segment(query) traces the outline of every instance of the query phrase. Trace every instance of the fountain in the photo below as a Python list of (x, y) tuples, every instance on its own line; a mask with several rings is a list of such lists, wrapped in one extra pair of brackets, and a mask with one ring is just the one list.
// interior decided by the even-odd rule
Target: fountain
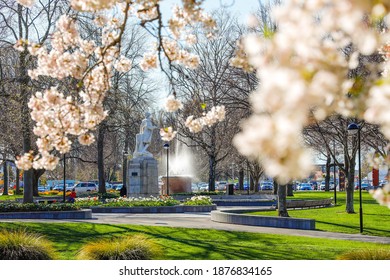
[[(168, 174), (169, 178), (169, 194), (182, 193), (187, 193), (192, 192), (192, 180), (194, 172), (193, 167), (193, 158), (192, 153), (189, 147), (188, 147), (180, 141), (176, 141), (175, 146), (175, 153), (169, 156), (169, 170)], [(167, 195), (167, 187), (166, 164), (165, 165), (165, 175), (161, 176), (161, 178), (163, 183), (161, 191), (163, 195)], [(164, 163), (166, 163), (167, 156), (165, 154), (160, 163), (160, 166), (164, 166)]]

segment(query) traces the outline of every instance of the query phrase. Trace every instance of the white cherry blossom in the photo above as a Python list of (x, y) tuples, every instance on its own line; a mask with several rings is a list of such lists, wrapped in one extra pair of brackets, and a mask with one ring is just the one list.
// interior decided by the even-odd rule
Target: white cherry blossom
[(172, 141), (175, 137), (177, 133), (178, 132), (174, 131), (172, 127), (169, 127), (165, 128), (161, 128), (160, 131), (160, 135), (162, 140), (165, 141)]
[(176, 99), (175, 96), (171, 95), (166, 99), (165, 104), (165, 110), (168, 112), (175, 112), (183, 107), (183, 106), (180, 100)]

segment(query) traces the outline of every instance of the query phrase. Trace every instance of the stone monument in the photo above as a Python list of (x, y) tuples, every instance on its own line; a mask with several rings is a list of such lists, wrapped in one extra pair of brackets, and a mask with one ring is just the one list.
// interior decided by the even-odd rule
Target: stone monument
[(127, 197), (159, 196), (158, 179), (158, 171), (157, 160), (153, 158), (153, 155), (147, 150), (151, 143), (153, 131), (156, 127), (152, 124), (150, 117), (150, 113), (145, 113), (145, 119), (141, 122), (140, 131), (136, 136), (136, 144), (132, 159), (129, 161), (128, 168)]

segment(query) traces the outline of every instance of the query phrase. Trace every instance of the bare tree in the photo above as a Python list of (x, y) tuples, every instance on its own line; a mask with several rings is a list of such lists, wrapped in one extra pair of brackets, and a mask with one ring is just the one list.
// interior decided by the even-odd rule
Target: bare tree
[(189, 69), (181, 67), (174, 67), (175, 85), (173, 89), (181, 98), (186, 98), (184, 102), (184, 108), (177, 117), (177, 119), (187, 118), (191, 114), (197, 116), (201, 116), (203, 112), (213, 106), (224, 105), (226, 109), (226, 117), (224, 121), (216, 125), (204, 128), (201, 132), (194, 134), (181, 124), (185, 122), (183, 120), (173, 124), (178, 128), (179, 133), (183, 139), (188, 139), (186, 144), (191, 147), (198, 147), (207, 155), (209, 170), (209, 187), (210, 191), (214, 191), (216, 178), (217, 164), (227, 158), (232, 152), (233, 148), (231, 144), (232, 137), (238, 130), (239, 117), (240, 113), (237, 109), (236, 105), (228, 102), (226, 96), (236, 89), (231, 87), (227, 81), (233, 78), (233, 68), (229, 62), (233, 55), (234, 51), (233, 42), (238, 36), (234, 17), (224, 12), (222, 12), (216, 16), (219, 25), (219, 29), (215, 40), (207, 40), (198, 34), (198, 43), (194, 45), (193, 50), (200, 58), (200, 66), (196, 69)]
[[(65, 11), (67, 7), (66, 1), (58, 0), (54, 0), (40, 1), (33, 9), (27, 9), (14, 1), (6, 0), (0, 1), (0, 16), (3, 20), (0, 26), (0, 46), (3, 50), (12, 48), (15, 43), (20, 40), (31, 40), (40, 44), (44, 44), (54, 26), (54, 23), (59, 15)], [(32, 124), (28, 104), (31, 95), (36, 85), (32, 82), (27, 73), (27, 69), (31, 66), (34, 61), (26, 49), (18, 54), (10, 76), (5, 79), (2, 78), (0, 85), (2, 95), (4, 95), (4, 89), (12, 87), (14, 97), (17, 97), (21, 108), (17, 111), (20, 115), (20, 126), (21, 130), (23, 151), (28, 152), (34, 148), (32, 132)], [(26, 170), (24, 173), (24, 202), (33, 202), (33, 185), (37, 186), (37, 177), (43, 173), (43, 171)], [(16, 82), (16, 86), (12, 85)]]

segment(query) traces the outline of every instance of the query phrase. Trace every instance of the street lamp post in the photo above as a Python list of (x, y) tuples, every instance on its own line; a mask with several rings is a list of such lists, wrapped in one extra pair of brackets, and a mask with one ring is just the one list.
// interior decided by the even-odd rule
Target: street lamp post
[(166, 165), (167, 167), (166, 186), (166, 195), (169, 196), (169, 144), (167, 143), (166, 142), (163, 146), (166, 151), (166, 155), (167, 161)]
[(67, 202), (66, 201), (66, 156), (64, 152), (63, 157), (63, 203)]
[(123, 154), (122, 171), (122, 179), (123, 187), (127, 188), (127, 160), (128, 154), (126, 150), (123, 150)]
[(249, 163), (247, 160), (247, 193), (249, 196), (250, 192), (250, 176), (249, 167)]
[(363, 231), (363, 218), (362, 199), (361, 179), (361, 146), (360, 127), (359, 125), (355, 123), (350, 123), (352, 124), (349, 124), (347, 129), (349, 134), (353, 135), (357, 133), (358, 141), (358, 159), (359, 179), (358, 177), (359, 185), (359, 207), (360, 225), (360, 233), (364, 232)]
[[(334, 178), (334, 204), (337, 205), (337, 197), (336, 186), (337, 188), (336, 179), (336, 160), (335, 145), (335, 141), (333, 142), (334, 158), (334, 164), (333, 168)], [(339, 180), (339, 184), (340, 186), (340, 182)]]

